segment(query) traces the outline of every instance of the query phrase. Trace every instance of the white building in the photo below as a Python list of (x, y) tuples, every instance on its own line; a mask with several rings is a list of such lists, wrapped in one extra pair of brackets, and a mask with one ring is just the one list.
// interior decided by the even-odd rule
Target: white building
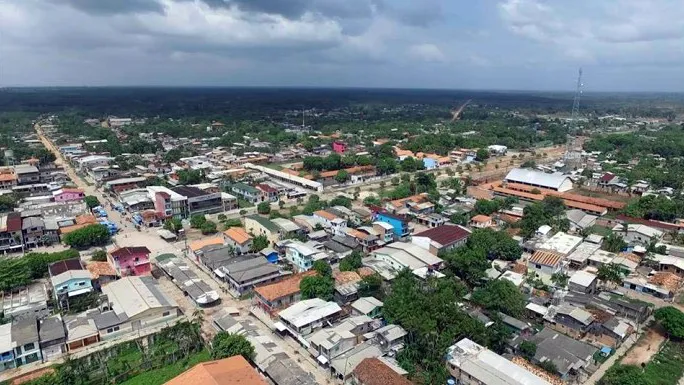
[(531, 169), (527, 169), (515, 168), (510, 171), (505, 178), (505, 181), (509, 183), (516, 183), (563, 192), (570, 190), (573, 188), (572, 180), (566, 175), (559, 173), (550, 174)]
[(339, 316), (342, 311), (341, 307), (335, 302), (328, 302), (318, 298), (314, 298), (301, 301), (279, 312), (279, 316), (280, 322), (276, 323), (276, 328), (282, 331), (287, 330), (296, 337), (310, 334), (314, 331), (323, 327), (330, 321)]
[(469, 339), (465, 338), (448, 349), (447, 356), (447, 368), (451, 375), (456, 379), (458, 384), (469, 385), (550, 385), (550, 383), (532, 373), (523, 367), (519, 366)]
[(657, 241), (663, 238), (663, 232), (657, 229), (641, 224), (628, 224), (626, 233), (623, 225), (616, 225), (612, 230), (617, 233), (622, 235), (625, 241), (632, 245), (636, 244), (641, 245), (646, 245), (653, 239)]
[(77, 164), (79, 169), (92, 169), (96, 167), (104, 167), (109, 165), (114, 158), (112, 157), (101, 155), (90, 155), (75, 160)]

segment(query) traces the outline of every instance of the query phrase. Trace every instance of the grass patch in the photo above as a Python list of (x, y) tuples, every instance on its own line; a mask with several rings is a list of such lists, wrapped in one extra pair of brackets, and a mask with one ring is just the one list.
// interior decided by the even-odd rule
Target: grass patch
[(668, 341), (663, 344), (662, 349), (656, 354), (652, 358), (643, 369), (641, 367), (632, 365), (613, 365), (598, 383), (600, 385), (645, 384), (643, 385), (677, 385), (684, 372), (684, 343), (675, 341)]
[(283, 166), (279, 164), (267, 164), (266, 167), (279, 171), (281, 171), (283, 168)]
[(606, 237), (612, 234), (612, 230), (608, 228), (601, 226), (595, 225), (591, 227), (590, 232), (593, 234), (595, 234)]
[(151, 370), (122, 382), (120, 385), (161, 385), (199, 363), (209, 361), (211, 358), (210, 354), (207, 350), (203, 350), (186, 358), (169, 365), (164, 366), (158, 369)]

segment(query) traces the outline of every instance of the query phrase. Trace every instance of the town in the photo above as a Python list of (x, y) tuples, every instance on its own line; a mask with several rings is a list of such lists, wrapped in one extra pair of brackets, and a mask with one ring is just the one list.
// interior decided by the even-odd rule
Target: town
[[(248, 384), (304, 385), (313, 384), (505, 384), (512, 385), (653, 383), (677, 384), (684, 371), (683, 319), (684, 247), (684, 201), (680, 192), (684, 137), (670, 117), (630, 117), (610, 114), (583, 120), (518, 110), (491, 110), (474, 102), (437, 122), (389, 129), (385, 127), (317, 129), (312, 121), (343, 120), (358, 114), (346, 109), (285, 110), (284, 121), (264, 130), (209, 118), (198, 123), (154, 117), (80, 116), (55, 113), (4, 122), (0, 194), (0, 380), (12, 384), (187, 384), (198, 378), (240, 377)], [(405, 105), (383, 110), (383, 114), (403, 114), (427, 107)], [(467, 127), (472, 118), (492, 123), (474, 131)]]

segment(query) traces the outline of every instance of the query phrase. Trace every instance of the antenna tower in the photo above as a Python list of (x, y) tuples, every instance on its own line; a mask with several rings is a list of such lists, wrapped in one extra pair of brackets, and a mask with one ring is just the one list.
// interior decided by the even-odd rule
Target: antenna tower
[(569, 161), (577, 161), (581, 155), (580, 152), (577, 148), (576, 138), (578, 121), (579, 121), (579, 110), (583, 84), (582, 81), (582, 68), (579, 68), (575, 95), (574, 96), (569, 128), (567, 145), (565, 157), (566, 163)]

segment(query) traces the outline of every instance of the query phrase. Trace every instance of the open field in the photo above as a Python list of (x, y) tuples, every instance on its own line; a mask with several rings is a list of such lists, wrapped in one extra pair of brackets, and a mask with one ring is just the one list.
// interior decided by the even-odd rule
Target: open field
[(654, 327), (649, 328), (626, 355), (622, 359), (621, 364), (628, 365), (640, 365), (647, 362), (658, 352), (661, 345), (665, 340), (666, 338), (662, 330), (658, 325), (654, 325)]

